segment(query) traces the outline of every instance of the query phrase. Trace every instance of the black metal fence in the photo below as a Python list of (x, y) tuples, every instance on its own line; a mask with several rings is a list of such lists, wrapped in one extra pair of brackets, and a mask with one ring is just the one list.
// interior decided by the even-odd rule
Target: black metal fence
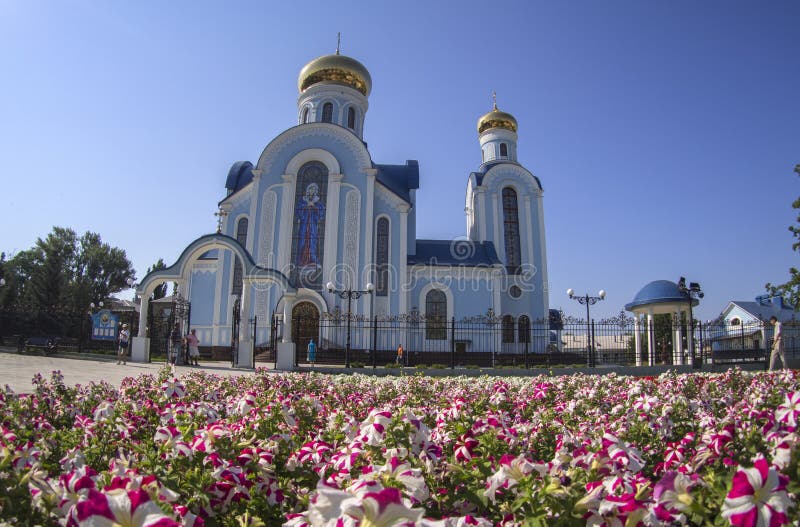
[[(318, 320), (293, 319), (291, 333), (296, 346), (295, 364), (309, 365), (308, 342), (313, 338), (316, 345), (314, 364), (365, 366), (392, 366), (400, 362), (405, 366), (428, 366), (450, 368), (475, 367), (596, 367), (658, 365), (693, 365), (700, 368), (703, 364), (761, 362), (768, 360), (772, 339), (772, 328), (768, 323), (756, 322), (748, 324), (702, 323), (696, 320), (692, 328), (686, 320), (647, 325), (644, 321), (637, 329), (631, 317), (589, 322), (572, 319), (565, 322), (489, 319), (482, 317), (459, 320), (416, 320), (399, 317), (389, 319), (353, 317), (348, 321), (346, 316), (324, 317)], [(784, 323), (784, 340), (787, 359), (800, 356), (800, 324)], [(280, 319), (274, 319), (271, 338), (278, 340), (285, 330)], [(267, 342), (258, 345), (265, 357), (274, 348)], [(398, 358), (397, 348), (403, 346), (403, 359)]]
[[(118, 346), (116, 340), (92, 340), (92, 322), (88, 313), (80, 313), (57, 311), (0, 311), (0, 340), (3, 346), (17, 348), (19, 352), (28, 349), (39, 349), (45, 353), (52, 351), (62, 351), (86, 353), (115, 354)], [(131, 334), (135, 335), (138, 328), (138, 317), (131, 312), (119, 312), (120, 323), (127, 323), (131, 328)], [(45, 342), (53, 344), (50, 346), (43, 346)]]
[[(621, 316), (614, 319), (589, 322), (574, 319), (533, 321), (521, 318), (479, 316), (466, 319), (426, 319), (420, 316), (376, 317), (349, 317), (338, 313), (315, 319), (293, 318), (289, 336), (296, 345), (295, 364), (309, 365), (308, 342), (313, 339), (316, 346), (315, 365), (381, 366), (421, 366), (450, 368), (473, 367), (603, 367), (616, 366), (739, 363), (769, 360), (773, 329), (770, 324), (758, 321), (733, 324), (696, 322), (692, 328), (684, 321), (640, 325), (637, 331), (632, 318)], [(114, 354), (116, 342), (91, 340), (91, 322), (88, 313), (0, 311), (0, 344), (15, 348), (25, 341), (41, 342), (44, 337), (54, 339), (57, 351)], [(254, 364), (276, 361), (275, 344), (281, 340), (287, 330), (279, 317), (274, 316), (271, 321), (247, 321), (252, 337), (268, 334), (256, 328), (270, 326), (268, 336), (256, 341)], [(150, 316), (151, 358), (166, 354), (168, 337), (177, 315), (175, 311), (161, 318)], [(800, 322), (789, 321), (782, 324), (787, 359), (800, 356)], [(137, 334), (138, 316), (120, 312), (121, 321), (131, 325), (133, 335)], [(404, 350), (402, 360), (396, 354), (401, 344)]]

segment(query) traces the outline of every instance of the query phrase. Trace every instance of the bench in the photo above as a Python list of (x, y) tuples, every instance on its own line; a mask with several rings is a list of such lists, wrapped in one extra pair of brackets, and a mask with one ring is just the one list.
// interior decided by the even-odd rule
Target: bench
[(58, 344), (58, 339), (54, 337), (40, 336), (34, 336), (32, 337), (28, 337), (25, 341), (25, 348), (40, 348), (45, 356), (48, 352), (52, 352), (56, 351)]

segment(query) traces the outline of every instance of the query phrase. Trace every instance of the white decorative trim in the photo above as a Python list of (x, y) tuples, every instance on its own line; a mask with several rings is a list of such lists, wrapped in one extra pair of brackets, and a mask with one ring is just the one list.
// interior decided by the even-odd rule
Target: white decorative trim
[[(372, 167), (372, 160), (363, 142), (354, 134), (345, 128), (329, 123), (308, 123), (291, 128), (282, 133), (267, 145), (259, 158), (257, 168), (268, 174), (273, 172), (275, 161), (280, 158), (280, 152), (307, 138), (316, 138), (332, 140), (342, 145), (350, 151), (356, 159), (357, 166), (366, 167)], [(339, 169), (330, 171), (339, 174)]]
[(344, 254), (343, 262), (345, 271), (350, 281), (349, 285), (344, 283), (344, 287), (355, 288), (359, 287), (358, 281), (359, 277), (358, 269), (360, 222), (360, 205), (361, 199), (360, 192), (354, 189), (347, 192), (346, 196), (345, 223), (343, 248)]
[(298, 153), (288, 162), (284, 172), (296, 176), (302, 166), (309, 162), (316, 161), (323, 163), (327, 168), (329, 173), (340, 173), (340, 168), (339, 163), (335, 156), (326, 150), (318, 148), (311, 148), (303, 150)]
[(340, 199), (343, 175), (339, 173), (330, 173), (328, 176), (328, 183), (326, 209), (326, 218), (323, 248), (323, 278), (322, 283), (325, 284), (334, 278), (332, 275), (337, 264), (338, 248), (338, 239)]
[(538, 181), (532, 173), (519, 165), (511, 163), (503, 163), (492, 166), (484, 175), (480, 186), (493, 188), (497, 186), (497, 179), (509, 178), (526, 185), (524, 193), (534, 194), (537, 190), (541, 192), (541, 188), (537, 182)]
[(277, 204), (277, 194), (272, 191), (266, 191), (262, 196), (261, 219), (259, 243), (259, 248), (256, 262), (260, 267), (272, 268), (274, 264), (273, 244)]
[(278, 270), (288, 270), (289, 263), (291, 256), (291, 242), (293, 230), (294, 216), (294, 207), (296, 180), (296, 176), (291, 174), (285, 174), (282, 176), (283, 182), (279, 231), (279, 249), (277, 253)]

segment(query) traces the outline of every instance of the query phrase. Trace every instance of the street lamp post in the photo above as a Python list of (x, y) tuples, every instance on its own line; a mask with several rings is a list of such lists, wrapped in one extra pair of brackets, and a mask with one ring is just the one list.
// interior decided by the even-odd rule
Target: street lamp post
[(598, 296), (594, 297), (587, 294), (583, 296), (578, 296), (574, 295), (574, 290), (570, 288), (566, 291), (569, 298), (575, 300), (580, 304), (586, 306), (587, 338), (587, 364), (590, 368), (594, 366), (593, 345), (593, 336), (591, 331), (590, 306), (595, 304), (605, 298), (606, 293), (603, 289), (598, 292)]
[(695, 347), (694, 336), (693, 303), (695, 299), (699, 299), (704, 297), (704, 293), (702, 291), (699, 283), (695, 282), (689, 282), (689, 286), (687, 287), (685, 277), (681, 276), (677, 285), (680, 292), (687, 295), (689, 307), (689, 335), (691, 335), (691, 340), (692, 348), (690, 351), (692, 359), (692, 366), (698, 369), (700, 366), (695, 355), (694, 349)]
[(331, 281), (326, 284), (327, 290), (343, 299), (347, 298), (347, 330), (345, 354), (345, 367), (350, 368), (351, 325), (351, 319), (352, 315), (351, 310), (352, 298), (357, 299), (366, 294), (372, 294), (374, 290), (374, 286), (372, 283), (368, 283), (365, 290), (354, 290), (350, 289), (344, 290), (336, 290), (334, 285)]

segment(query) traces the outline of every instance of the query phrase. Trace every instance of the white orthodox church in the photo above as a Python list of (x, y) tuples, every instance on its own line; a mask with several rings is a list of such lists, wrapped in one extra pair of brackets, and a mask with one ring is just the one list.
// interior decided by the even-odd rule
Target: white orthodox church
[[(255, 345), (262, 345), (272, 338), (269, 322), (276, 313), (282, 324), (279, 354), (304, 345), (291, 320), (316, 320), (349, 310), (355, 317), (388, 319), (415, 314), (418, 320), (462, 320), (489, 314), (522, 330), (548, 316), (547, 271), (542, 191), (539, 179), (517, 161), (517, 120), (496, 107), (477, 120), (480, 162), (476, 171), (465, 175), (465, 234), (453, 240), (417, 239), (417, 191), (425, 188), (425, 171), (414, 160), (399, 164), (382, 164), (371, 158), (364, 136), (372, 79), (363, 64), (338, 53), (316, 58), (303, 67), (298, 77), (297, 122), (271, 141), (256, 160), (234, 162), (225, 181), (226, 193), (219, 203), (220, 229), (191, 242), (171, 267), (147, 275), (137, 287), (138, 296), (147, 299), (162, 282), (177, 282), (179, 293), (191, 303), (190, 323), (205, 349), (225, 350), (237, 336), (241, 360), (244, 365)], [(149, 344), (147, 324), (148, 305), (143, 301), (138, 336), (133, 345), (133, 355), (145, 353)], [(459, 339), (452, 331), (422, 333), (418, 342), (408, 343), (423, 352), (439, 340)], [(322, 330), (314, 324), (310, 337), (322, 346), (335, 344), (336, 336), (313, 333)], [(255, 336), (248, 324), (232, 325), (236, 313), (243, 322), (258, 317)], [(337, 292), (352, 290), (365, 292), (350, 302)], [(469, 352), (469, 342), (461, 339), (462, 350)], [(353, 335), (355, 344), (368, 337)]]

